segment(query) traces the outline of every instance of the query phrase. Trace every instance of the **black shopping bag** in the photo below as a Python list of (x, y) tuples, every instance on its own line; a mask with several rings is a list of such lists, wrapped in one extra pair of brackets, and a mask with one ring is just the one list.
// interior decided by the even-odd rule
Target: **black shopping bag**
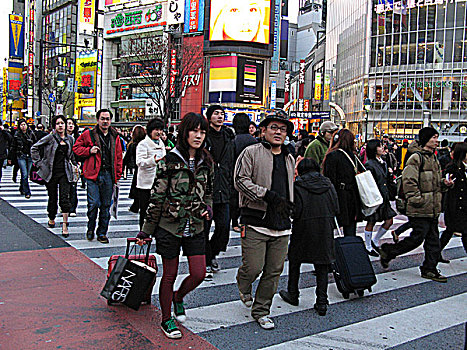
[(135, 310), (139, 309), (141, 302), (145, 300), (148, 289), (153, 287), (156, 276), (156, 270), (145, 264), (139, 261), (129, 260), (123, 257), (119, 257), (101, 293), (103, 297), (109, 300), (122, 303)]

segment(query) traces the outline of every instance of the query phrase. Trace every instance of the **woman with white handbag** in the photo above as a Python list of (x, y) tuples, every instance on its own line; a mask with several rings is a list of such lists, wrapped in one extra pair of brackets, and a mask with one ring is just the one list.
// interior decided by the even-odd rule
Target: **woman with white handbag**
[(355, 138), (352, 132), (347, 129), (341, 129), (334, 134), (331, 143), (330, 147), (323, 161), (323, 175), (329, 178), (335, 187), (338, 197), (340, 212), (337, 216), (338, 224), (343, 228), (344, 236), (356, 236), (357, 226), (357, 222), (363, 221), (362, 207), (358, 188), (356, 178), (358, 171), (364, 171), (363, 167), (357, 162)]
[[(368, 142), (366, 150), (368, 160), (365, 164), (366, 169), (370, 171), (374, 178), (383, 199), (383, 203), (378, 208), (374, 214), (366, 217), (367, 223), (365, 229), (365, 244), (369, 255), (376, 257), (380, 255), (371, 247), (374, 245), (379, 247), (379, 241), (393, 224), (393, 219), (397, 214), (391, 207), (387, 179), (388, 181), (388, 167), (386, 163), (382, 158), (384, 150), (380, 140), (373, 139)], [(378, 230), (374, 238), (372, 238), (374, 226), (378, 222), (383, 222), (383, 224)]]

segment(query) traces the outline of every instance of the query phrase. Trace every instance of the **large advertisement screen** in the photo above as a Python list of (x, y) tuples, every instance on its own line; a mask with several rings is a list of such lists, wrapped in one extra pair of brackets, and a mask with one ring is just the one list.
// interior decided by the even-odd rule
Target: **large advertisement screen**
[(210, 41), (236, 41), (269, 44), (270, 40), (270, 22), (271, 0), (211, 0), (210, 23), (210, 30), (209, 37)]

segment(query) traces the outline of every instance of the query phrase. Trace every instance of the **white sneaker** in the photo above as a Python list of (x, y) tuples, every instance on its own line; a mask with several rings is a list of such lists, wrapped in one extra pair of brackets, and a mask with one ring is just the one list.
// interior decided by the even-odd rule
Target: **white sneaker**
[(76, 217), (77, 215), (77, 214), (73, 212), (69, 214), (69, 217)]
[(275, 326), (273, 321), (268, 317), (270, 316), (264, 316), (258, 319), (257, 320), (258, 324), (264, 329), (268, 330), (270, 329), (274, 329)]
[(211, 268), (213, 272), (219, 272), (221, 269), (218, 262), (216, 258), (214, 258), (213, 260), (212, 258), (211, 264)]
[(239, 291), (241, 301), (242, 301), (245, 306), (249, 308), (250, 307), (252, 306), (253, 302), (253, 300), (251, 294), (244, 294), (240, 292)]
[(213, 274), (211, 266), (207, 266), (206, 269), (206, 273), (205, 280), (212, 280), (213, 278)]

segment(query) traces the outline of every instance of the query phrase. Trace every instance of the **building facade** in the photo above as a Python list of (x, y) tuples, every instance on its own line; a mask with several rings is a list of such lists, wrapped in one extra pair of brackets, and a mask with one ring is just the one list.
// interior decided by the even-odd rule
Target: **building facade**
[[(328, 2), (326, 58), (326, 72), (331, 76), (331, 93), (330, 100), (342, 107), (346, 115), (345, 125), (363, 139), (387, 134), (398, 139), (413, 138), (421, 127), (431, 125), (440, 132), (441, 137), (455, 142), (467, 137), (467, 83), (466, 72), (467, 68), (466, 35), (466, 2), (457, 0), (415, 1), (356, 0), (351, 3), (332, 0)], [(363, 108), (366, 98), (371, 102), (368, 112)]]

